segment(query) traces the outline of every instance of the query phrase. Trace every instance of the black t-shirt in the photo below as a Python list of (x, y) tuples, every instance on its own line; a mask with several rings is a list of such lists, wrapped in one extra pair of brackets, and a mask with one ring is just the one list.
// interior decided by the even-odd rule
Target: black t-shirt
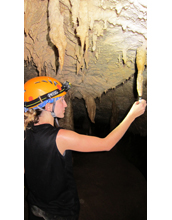
[(25, 136), (24, 155), (25, 175), (27, 183), (29, 190), (28, 200), (31, 205), (35, 205), (47, 212), (61, 216), (71, 216), (79, 213), (79, 201), (75, 182), (73, 177), (72, 160), (72, 156), (71, 151), (66, 151), (64, 156), (61, 155), (56, 144), (56, 137), (60, 128), (56, 128), (49, 124), (41, 124), (43, 125), (33, 126), (33, 128), (26, 131)]

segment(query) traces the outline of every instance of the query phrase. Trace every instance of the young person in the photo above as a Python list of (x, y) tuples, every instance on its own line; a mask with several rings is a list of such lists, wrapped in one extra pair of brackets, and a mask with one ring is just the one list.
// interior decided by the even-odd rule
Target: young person
[(72, 158), (71, 151), (87, 152), (106, 151), (110, 151), (123, 136), (131, 124), (136, 118), (144, 113), (147, 104), (145, 100), (135, 102), (122, 122), (111, 132), (104, 138), (101, 138), (79, 134), (73, 131), (64, 129), (60, 127), (54, 127), (54, 117), (57, 124), (58, 124), (57, 118), (63, 118), (65, 113), (65, 109), (67, 105), (65, 101), (65, 95), (71, 86), (67, 81), (62, 85), (59, 81), (51, 77), (44, 76), (42, 77), (36, 77), (26, 82), (24, 86), (24, 126), (25, 134), (24, 165), (25, 175), (29, 191), (28, 197), (28, 201), (30, 205), (30, 220), (42, 219), (49, 220), (77, 220), (79, 216), (79, 201), (76, 187), (72, 171)]

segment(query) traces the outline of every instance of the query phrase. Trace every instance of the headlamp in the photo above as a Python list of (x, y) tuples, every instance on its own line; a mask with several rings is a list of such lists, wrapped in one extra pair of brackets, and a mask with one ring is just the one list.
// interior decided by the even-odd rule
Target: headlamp
[(70, 83), (67, 81), (65, 81), (62, 85), (62, 90), (63, 90), (67, 92), (71, 87), (71, 83)]

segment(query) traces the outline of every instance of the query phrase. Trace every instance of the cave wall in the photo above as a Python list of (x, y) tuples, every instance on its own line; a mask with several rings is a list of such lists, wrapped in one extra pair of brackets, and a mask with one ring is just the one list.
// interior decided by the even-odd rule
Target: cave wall
[[(79, 100), (83, 99), (89, 117), (92, 123), (100, 119), (106, 121), (110, 120), (111, 127), (118, 123), (124, 116), (131, 105), (137, 97), (137, 92), (135, 87), (137, 74), (136, 59), (136, 54), (137, 48), (141, 46), (147, 51), (147, 6), (144, 0), (94, 0), (90, 1), (82, 0), (50, 0), (48, 1), (24, 0), (24, 49), (25, 71), (25, 81), (37, 75), (47, 75), (56, 78), (63, 83), (66, 79), (72, 83), (69, 101), (78, 99)], [(145, 134), (146, 128), (146, 114), (140, 119), (136, 119), (139, 125), (135, 125), (140, 132)], [(147, 71), (146, 67), (143, 73), (144, 78), (143, 83), (143, 97), (146, 98), (147, 94)], [(74, 110), (76, 105), (70, 104)], [(116, 114), (118, 119), (114, 119)]]

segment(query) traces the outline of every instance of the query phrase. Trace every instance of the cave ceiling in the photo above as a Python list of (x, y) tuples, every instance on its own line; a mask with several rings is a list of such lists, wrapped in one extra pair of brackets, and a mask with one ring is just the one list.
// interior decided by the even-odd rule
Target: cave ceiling
[[(143, 0), (50, 0), (24, 0), (24, 50), (25, 72), (25, 81), (37, 75), (46, 75), (56, 78), (62, 82), (67, 81), (71, 82), (72, 86), (70, 94), (72, 98), (83, 98), (87, 106), (87, 110), (91, 120), (94, 122), (96, 107), (95, 99), (100, 97), (109, 90), (116, 88), (128, 80), (134, 82), (136, 70), (136, 54), (137, 48), (143, 46), (147, 51), (147, 3)], [(132, 87), (130, 85), (124, 96), (130, 95), (133, 102), (134, 95)], [(145, 67), (144, 74), (144, 81), (146, 81), (147, 72)], [(121, 96), (116, 95), (117, 99)], [(34, 67), (35, 72), (31, 68)]]

